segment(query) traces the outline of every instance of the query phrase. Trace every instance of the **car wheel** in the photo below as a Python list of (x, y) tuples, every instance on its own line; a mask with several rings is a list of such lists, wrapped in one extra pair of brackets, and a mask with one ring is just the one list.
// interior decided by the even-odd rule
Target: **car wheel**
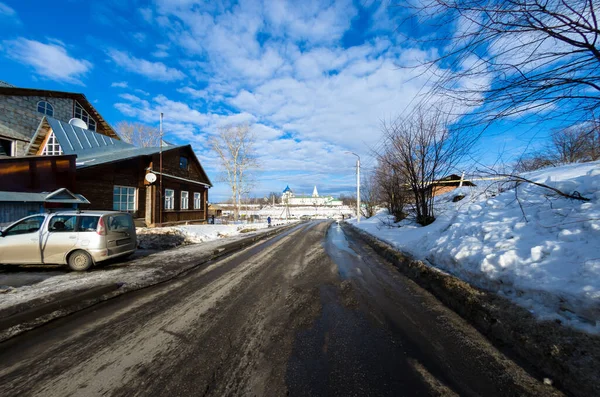
[(68, 264), (71, 269), (75, 271), (85, 271), (89, 269), (93, 264), (92, 258), (87, 252), (80, 250), (74, 252), (69, 256), (68, 260)]

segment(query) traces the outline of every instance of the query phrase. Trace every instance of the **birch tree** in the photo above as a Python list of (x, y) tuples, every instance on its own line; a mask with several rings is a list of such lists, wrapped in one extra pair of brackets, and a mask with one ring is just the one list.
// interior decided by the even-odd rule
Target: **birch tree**
[(158, 128), (137, 122), (120, 121), (116, 126), (116, 130), (120, 138), (124, 141), (139, 147), (156, 147), (160, 146), (160, 132)]
[(217, 135), (210, 138), (210, 144), (212, 148), (219, 156), (222, 173), (220, 180), (227, 183), (231, 190), (231, 198), (234, 205), (234, 217), (236, 221), (239, 217), (242, 196), (250, 192), (253, 185), (253, 174), (259, 168), (259, 164), (256, 153), (255, 146), (255, 139), (250, 128), (246, 123), (242, 125), (230, 125), (220, 128)]

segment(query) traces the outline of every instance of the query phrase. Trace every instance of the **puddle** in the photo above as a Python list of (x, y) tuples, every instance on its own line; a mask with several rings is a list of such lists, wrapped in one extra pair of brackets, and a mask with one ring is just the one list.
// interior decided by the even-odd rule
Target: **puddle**
[(346, 279), (355, 274), (360, 276), (361, 274), (355, 264), (356, 260), (360, 260), (360, 256), (351, 248), (341, 226), (337, 223), (333, 223), (329, 228), (324, 246), (327, 253), (333, 260), (338, 267), (338, 271), (341, 278)]

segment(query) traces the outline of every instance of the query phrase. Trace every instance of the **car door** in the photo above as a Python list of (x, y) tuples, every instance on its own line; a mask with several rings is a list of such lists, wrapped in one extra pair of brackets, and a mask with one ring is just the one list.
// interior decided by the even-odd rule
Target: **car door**
[(109, 250), (109, 255), (117, 255), (135, 250), (137, 246), (135, 228), (131, 215), (126, 213), (120, 213), (118, 214), (112, 214), (105, 216), (107, 227), (107, 247)]
[(58, 214), (51, 217), (48, 222), (48, 226), (43, 234), (42, 241), (42, 262), (48, 264), (62, 264), (66, 263), (66, 254), (77, 244), (78, 234), (76, 227), (77, 219), (76, 215), (68, 215)]
[(24, 218), (12, 225), (2, 232), (0, 239), (0, 263), (7, 264), (37, 264), (41, 263), (40, 246), (40, 230), (44, 223), (45, 215), (37, 215)]

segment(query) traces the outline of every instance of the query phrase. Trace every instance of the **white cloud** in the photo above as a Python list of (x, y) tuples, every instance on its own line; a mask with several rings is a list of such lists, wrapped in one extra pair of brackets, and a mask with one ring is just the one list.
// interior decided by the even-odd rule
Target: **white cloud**
[(124, 81), (120, 82), (113, 82), (111, 85), (111, 87), (127, 88), (128, 87), (128, 83)]
[(180, 80), (185, 78), (185, 74), (177, 69), (166, 66), (163, 62), (153, 62), (134, 57), (125, 52), (113, 49), (108, 51), (109, 57), (119, 66), (130, 72), (142, 75), (152, 80), (167, 82)]
[(72, 57), (68, 54), (65, 46), (57, 43), (56, 41), (52, 44), (46, 44), (36, 41), (26, 39), (22, 37), (14, 40), (6, 40), (2, 42), (2, 49), (6, 56), (18, 62), (32, 67), (39, 75), (52, 80), (69, 83), (83, 85), (81, 79), (92, 69), (93, 65), (89, 61)]
[(2, 2), (0, 2), (0, 17), (2, 17), (17, 18), (17, 14), (15, 10), (6, 4)]

